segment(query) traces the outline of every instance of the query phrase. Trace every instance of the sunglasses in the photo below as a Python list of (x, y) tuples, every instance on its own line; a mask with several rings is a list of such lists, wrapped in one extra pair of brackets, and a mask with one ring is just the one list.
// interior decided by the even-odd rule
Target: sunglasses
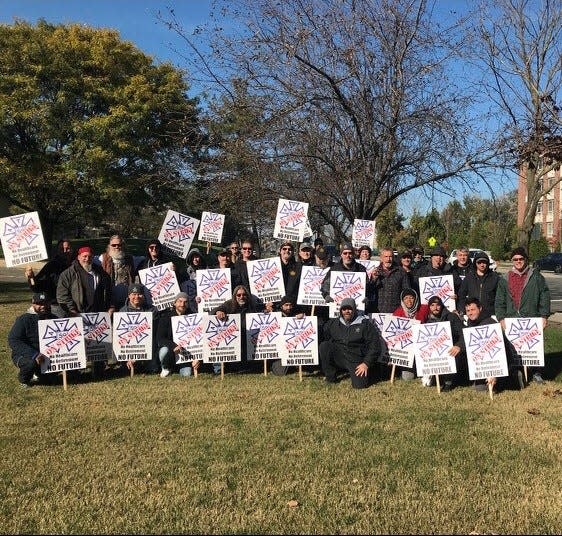
[(239, 247), (235, 246), (229, 248), (232, 250), (239, 250)]
[(151, 250), (158, 249), (158, 246), (149, 246), (148, 249)]
[(526, 259), (523, 257), (516, 257), (512, 258), (513, 263), (514, 262), (523, 261)]
[(247, 294), (243, 293), (244, 294), (236, 294), (236, 297), (247, 297)]
[(350, 251), (345, 251), (340, 254), (342, 255), (353, 255), (354, 253)]
[(117, 248), (121, 248), (122, 246), (122, 244), (118, 243), (120, 244), (111, 244), (110, 243), (111, 247)]
[(291, 251), (294, 249), (290, 247), (284, 247), (280, 249), (283, 251)]
[(254, 248), (248, 247), (243, 247), (242, 250), (251, 250)]

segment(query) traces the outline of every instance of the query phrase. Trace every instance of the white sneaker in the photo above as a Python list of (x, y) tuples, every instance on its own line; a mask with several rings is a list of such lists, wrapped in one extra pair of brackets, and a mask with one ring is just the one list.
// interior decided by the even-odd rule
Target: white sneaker
[(422, 378), (422, 385), (426, 387), (427, 387), (431, 386), (432, 382), (432, 376), (430, 375), (423, 375)]
[(169, 369), (163, 368), (162, 369), (160, 375), (161, 378), (165, 378), (169, 376), (171, 372)]

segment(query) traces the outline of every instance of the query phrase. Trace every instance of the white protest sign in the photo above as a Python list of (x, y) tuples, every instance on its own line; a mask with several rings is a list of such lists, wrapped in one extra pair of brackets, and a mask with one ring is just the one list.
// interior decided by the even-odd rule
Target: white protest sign
[(354, 222), (352, 230), (352, 245), (357, 248), (363, 245), (366, 245), (372, 248), (374, 247), (376, 236), (376, 232), (375, 221), (359, 219), (354, 219)]
[(379, 332), (383, 333), (382, 332), (383, 327), (385, 318), (391, 315), (389, 314), (391, 313), (371, 313), (370, 318), (372, 323), (378, 328)]
[(232, 296), (231, 271), (229, 268), (219, 269), (200, 269), (196, 271), (196, 279), (197, 295), (201, 300), (198, 304), (198, 311), (201, 313), (210, 311), (217, 307)]
[(225, 219), (225, 215), (203, 211), (202, 214), (198, 238), (201, 241), (219, 243), (222, 241), (222, 237)]
[(219, 320), (215, 315), (207, 315), (203, 321), (203, 361), (206, 363), (211, 363), (232, 362), (241, 361), (241, 318), (240, 314), (229, 314), (224, 321)]
[(147, 300), (148, 304), (153, 305), (159, 310), (167, 309), (173, 305), (175, 296), (180, 292), (176, 274), (173, 268), (173, 263), (167, 263), (139, 270), (139, 277), (143, 285), (149, 290), (150, 294)]
[(280, 322), (282, 315), (279, 311), (274, 313), (250, 313), (246, 314), (246, 335), (248, 359), (260, 360), (279, 359), (279, 348), (282, 343)]
[(508, 375), (508, 368), (504, 341), (502, 331), (499, 322), (494, 324), (470, 327), (463, 328), (463, 335), (466, 349), (469, 373), (469, 380), (479, 380), (491, 377), (500, 377)]
[(250, 287), (250, 292), (259, 298), (265, 303), (270, 302), (280, 301), (285, 294), (285, 288), (282, 274), (281, 261), (279, 257), (270, 258), (246, 261)]
[(115, 358), (119, 361), (127, 361), (148, 360), (152, 359), (153, 317), (152, 312), (114, 312), (113, 317), (114, 326), (113, 333), (113, 351)]
[(454, 296), (454, 285), (452, 273), (447, 275), (431, 276), (419, 278), (420, 299), (420, 303), (427, 304), (429, 299), (433, 296), (438, 296), (443, 302), (446, 308), (450, 311), (456, 311), (456, 306)]
[(313, 234), (313, 232), (309, 221), (307, 217), (305, 228), (304, 236), (303, 238), (305, 239), (311, 237)]
[(308, 203), (301, 202), (283, 199), (279, 199), (274, 228), (273, 237), (278, 239), (302, 242), (305, 234), (308, 215)]
[(326, 304), (325, 300), (321, 292), (321, 285), (326, 275), (329, 271), (329, 268), (323, 268), (312, 266), (303, 265), (301, 269), (301, 274), (297, 299), (297, 303), (303, 305), (312, 305), (325, 306)]
[(358, 259), (356, 259), (356, 263), (357, 262), (365, 267), (369, 275), (380, 265), (380, 261), (376, 260)]
[(282, 343), (280, 349), (280, 354), (282, 366), (305, 366), (318, 364), (318, 347), (317, 316), (306, 316), (302, 318), (290, 317), (281, 317), (281, 327)]
[(203, 359), (203, 332), (204, 328), (203, 321), (206, 315), (197, 313), (197, 314), (180, 315), (171, 317), (172, 335), (172, 340), (182, 348), (176, 359), (176, 363), (186, 363)]
[(414, 364), (414, 349), (413, 326), (420, 323), (418, 320), (388, 315), (384, 320), (381, 334), (387, 345), (388, 351), (388, 360), (387, 362), (385, 356), (381, 356), (380, 362), (388, 363), (398, 366), (409, 368), (413, 368)]
[(81, 317), (70, 318), (38, 320), (39, 340), (39, 350), (46, 358), (41, 365), (41, 373), (51, 373), (71, 370), (86, 369), (86, 357), (84, 337), (83, 321)]
[(86, 358), (91, 361), (106, 361), (112, 357), (112, 332), (110, 314), (106, 312), (96, 312), (92, 313), (81, 313), (84, 331)]
[(505, 334), (516, 353), (514, 357), (516, 366), (523, 366), (544, 367), (544, 348), (543, 325), (543, 319), (539, 317), (533, 317), (529, 318), (505, 318)]
[(196, 219), (172, 210), (168, 210), (158, 237), (162, 245), (162, 250), (182, 258), (186, 259), (200, 222)]
[(342, 300), (346, 298), (350, 298), (354, 299), (358, 311), (363, 311), (365, 308), (366, 284), (366, 272), (355, 272), (347, 271), (343, 272), (330, 270), (330, 295), (334, 301), (329, 304), (331, 317), (337, 317), (339, 313), (339, 306)]
[(414, 347), (417, 375), (420, 377), (424, 375), (433, 375), (452, 374), (457, 372), (455, 357), (448, 354), (453, 345), (451, 325), (448, 320), (447, 322), (437, 322), (418, 324), (413, 326)]
[(0, 219), (0, 235), (2, 247), (6, 264), (8, 268), (49, 258), (45, 245), (40, 222), (37, 211), (28, 213), (5, 217)]

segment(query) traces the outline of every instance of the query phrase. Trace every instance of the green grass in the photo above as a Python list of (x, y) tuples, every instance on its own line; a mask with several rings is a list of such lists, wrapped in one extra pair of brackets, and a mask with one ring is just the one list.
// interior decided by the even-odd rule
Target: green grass
[[(0, 347), (4, 362), (0, 370), (0, 449), (0, 533), (51, 533), (374, 534), (389, 533), (496, 534), (559, 533), (562, 522), (560, 503), (562, 448), (562, 329), (551, 327), (546, 330), (547, 386), (531, 385), (521, 392), (505, 390), (491, 399), (466, 387), (438, 395), (436, 388), (424, 388), (417, 382), (381, 382), (363, 391), (352, 390), (348, 379), (336, 385), (325, 385), (320, 377), (290, 375), (286, 377), (226, 374), (224, 380), (204, 373), (196, 379), (136, 375), (92, 381), (86, 373), (63, 390), (60, 377), (57, 384), (20, 390), (5, 338), (15, 317), (28, 307), (19, 287), (7, 286), (1, 291), (13, 299), (2, 307)], [(297, 507), (287, 506), (290, 499), (299, 502)]]

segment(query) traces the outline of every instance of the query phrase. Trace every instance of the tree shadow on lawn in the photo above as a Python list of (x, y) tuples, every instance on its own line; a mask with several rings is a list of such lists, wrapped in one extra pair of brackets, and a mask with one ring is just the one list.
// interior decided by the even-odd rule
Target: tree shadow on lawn
[(12, 282), (0, 281), (0, 303), (5, 304), (31, 301), (32, 292), (26, 282)]

